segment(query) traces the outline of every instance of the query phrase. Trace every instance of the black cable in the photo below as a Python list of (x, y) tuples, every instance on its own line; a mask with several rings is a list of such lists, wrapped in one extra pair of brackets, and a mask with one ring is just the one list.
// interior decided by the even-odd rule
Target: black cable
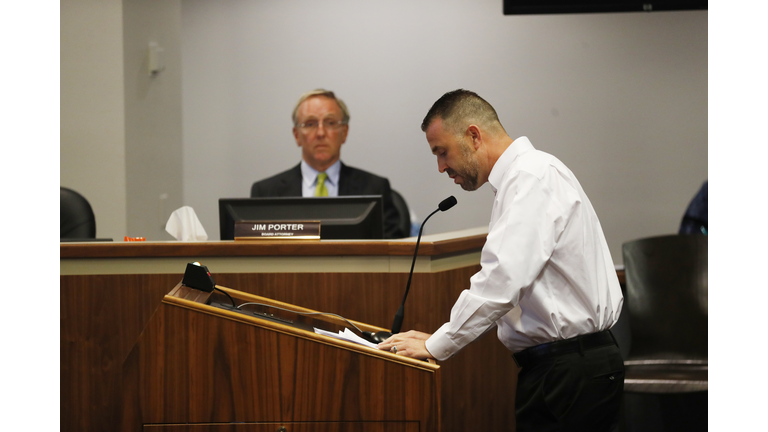
[(229, 298), (232, 303), (233, 308), (238, 309), (233, 298), (226, 292), (214, 286), (214, 289), (224, 294)]

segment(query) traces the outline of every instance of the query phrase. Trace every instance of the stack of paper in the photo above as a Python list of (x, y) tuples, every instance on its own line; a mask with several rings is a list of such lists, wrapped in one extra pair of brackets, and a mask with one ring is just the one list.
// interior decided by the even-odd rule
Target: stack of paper
[(342, 331), (335, 333), (316, 328), (315, 327), (315, 332), (322, 335), (333, 337), (339, 339), (345, 340), (373, 348), (377, 348), (377, 344), (368, 341), (357, 335), (353, 332), (346, 328)]

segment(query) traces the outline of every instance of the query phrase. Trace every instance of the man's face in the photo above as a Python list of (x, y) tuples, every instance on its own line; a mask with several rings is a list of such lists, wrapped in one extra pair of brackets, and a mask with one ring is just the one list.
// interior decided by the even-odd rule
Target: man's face
[[(341, 145), (345, 142), (348, 131), (348, 125), (339, 125), (343, 118), (342, 112), (335, 100), (322, 96), (307, 98), (300, 106), (297, 112), (297, 125), (293, 129), (294, 136), (297, 143), (302, 149), (302, 157), (309, 165), (319, 171), (324, 171), (339, 159)], [(329, 123), (337, 123), (336, 127), (328, 127)], [(316, 125), (316, 127), (301, 126), (307, 124)]]
[(478, 179), (480, 172), (480, 165), (468, 136), (460, 138), (452, 133), (443, 130), (442, 119), (438, 118), (431, 123), (426, 132), (426, 136), (432, 152), (437, 158), (439, 172), (446, 172), (455, 184), (459, 184), (464, 190), (471, 191), (478, 189), (479, 185)]

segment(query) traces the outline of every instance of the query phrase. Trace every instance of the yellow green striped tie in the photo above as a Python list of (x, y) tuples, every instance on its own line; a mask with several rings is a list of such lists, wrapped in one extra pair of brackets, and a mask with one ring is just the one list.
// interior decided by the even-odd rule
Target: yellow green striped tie
[(328, 191), (325, 185), (325, 181), (327, 177), (327, 173), (319, 173), (317, 179), (317, 183), (315, 193), (315, 197), (328, 197)]

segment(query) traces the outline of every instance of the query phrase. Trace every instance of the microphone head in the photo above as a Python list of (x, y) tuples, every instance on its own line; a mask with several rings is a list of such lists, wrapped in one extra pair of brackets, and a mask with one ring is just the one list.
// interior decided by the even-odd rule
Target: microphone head
[(457, 204), (457, 200), (454, 196), (450, 196), (442, 201), (439, 205), (439, 210), (443, 211), (447, 211), (448, 210)]

